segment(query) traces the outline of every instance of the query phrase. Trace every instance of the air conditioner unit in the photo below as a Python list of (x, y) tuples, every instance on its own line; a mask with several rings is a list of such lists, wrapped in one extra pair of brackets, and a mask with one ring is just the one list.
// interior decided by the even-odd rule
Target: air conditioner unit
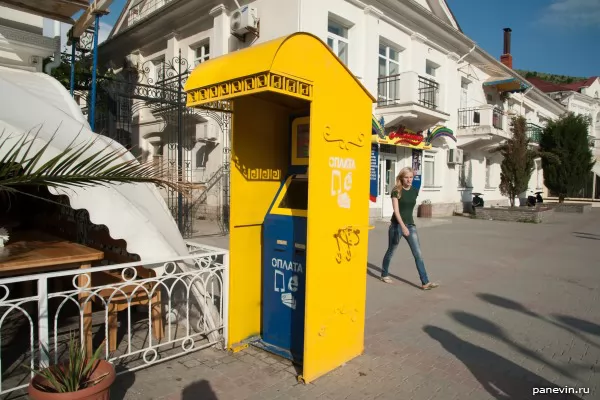
[(458, 149), (449, 149), (448, 154), (448, 164), (462, 164), (463, 162), (463, 151), (464, 150), (456, 148)]
[(259, 21), (257, 8), (248, 6), (243, 6), (236, 10), (231, 14), (230, 23), (230, 29), (232, 34), (237, 35), (244, 35), (249, 32), (256, 32), (258, 28)]

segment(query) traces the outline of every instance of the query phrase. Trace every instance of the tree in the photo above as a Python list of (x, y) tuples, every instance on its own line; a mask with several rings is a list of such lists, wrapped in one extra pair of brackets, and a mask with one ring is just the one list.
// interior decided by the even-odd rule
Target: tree
[[(542, 132), (539, 144), (541, 149), (546, 155), (542, 160), (544, 183), (550, 190), (558, 195), (561, 204), (565, 198), (575, 195), (585, 184), (595, 163), (589, 142), (588, 132), (591, 122), (589, 116), (579, 115), (569, 112), (556, 120), (549, 122)], [(551, 155), (560, 160), (558, 164), (549, 159), (547, 155)]]
[(512, 119), (511, 124), (512, 137), (489, 152), (494, 153), (499, 152), (504, 156), (501, 165), (500, 187), (501, 194), (508, 197), (510, 202), (510, 206), (514, 208), (515, 198), (521, 193), (527, 190), (528, 184), (534, 169), (534, 160), (539, 156), (538, 152), (529, 147), (529, 142), (526, 131), (526, 120), (523, 116), (519, 116)]
[(19, 192), (21, 187), (30, 186), (38, 187), (42, 186), (58, 188), (75, 187), (86, 187), (98, 185), (125, 183), (150, 183), (163, 187), (168, 187), (176, 191), (185, 192), (189, 190), (191, 186), (183, 182), (171, 182), (164, 178), (160, 169), (151, 163), (142, 164), (136, 159), (124, 161), (121, 157), (127, 150), (118, 151), (107, 147), (95, 152), (88, 151), (96, 140), (69, 146), (50, 159), (42, 162), (53, 140), (49, 141), (36, 151), (31, 149), (37, 136), (24, 135), (15, 141), (12, 136), (0, 132), (0, 149), (5, 150), (0, 159), (0, 194)]

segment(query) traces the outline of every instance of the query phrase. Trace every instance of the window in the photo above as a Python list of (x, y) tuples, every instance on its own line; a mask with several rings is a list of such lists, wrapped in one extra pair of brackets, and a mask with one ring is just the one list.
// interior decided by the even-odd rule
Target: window
[(399, 60), (400, 56), (400, 52), (397, 50), (382, 42), (380, 42), (379, 47), (378, 66), (379, 72), (378, 103), (381, 105), (387, 105), (391, 103), (395, 103), (399, 99), (400, 83), (400, 79), (399, 75), (400, 69), (400, 64)]
[(424, 185), (426, 187), (431, 187), (435, 185), (435, 155), (430, 153), (424, 153), (423, 171)]
[(485, 165), (485, 188), (489, 188), (491, 187), (490, 183), (491, 171), (492, 166), (490, 158), (486, 158)]
[(194, 52), (194, 66), (196, 66), (201, 63), (209, 60), (210, 58), (210, 47), (208, 42), (207, 42), (203, 44), (202, 44), (195, 49)]
[(439, 66), (436, 64), (428, 60), (427, 59), (426, 64), (425, 73), (430, 76), (435, 77), (436, 76), (436, 72)]
[(349, 45), (348, 38), (348, 29), (337, 22), (330, 19), (328, 23), (328, 27), (327, 44), (340, 59), (345, 65), (348, 65), (348, 49)]

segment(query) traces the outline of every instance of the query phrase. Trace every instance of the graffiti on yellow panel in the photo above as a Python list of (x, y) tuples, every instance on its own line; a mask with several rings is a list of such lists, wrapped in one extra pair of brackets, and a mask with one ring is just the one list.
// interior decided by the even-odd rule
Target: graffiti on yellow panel
[(269, 72), (243, 77), (231, 81), (218, 83), (213, 85), (191, 90), (188, 94), (188, 105), (203, 104), (209, 102), (216, 102), (221, 100), (255, 92), (270, 90), (278, 91), (298, 97), (310, 98), (312, 94), (312, 85), (295, 78)]
[(351, 227), (345, 227), (340, 229), (333, 235), (337, 245), (338, 250), (336, 256), (336, 260), (340, 265), (344, 259), (347, 261), (351, 261), (352, 257), (352, 248), (358, 246), (360, 242), (360, 229)]
[(318, 335), (322, 337), (327, 336), (327, 328), (332, 325), (335, 320), (346, 319), (353, 323), (358, 321), (359, 317), (357, 308), (353, 306), (348, 307), (343, 304), (335, 308), (333, 314), (329, 316), (325, 322), (320, 327)]
[(363, 147), (365, 143), (365, 133), (359, 133), (355, 139), (350, 139), (350, 140), (340, 137), (335, 137), (335, 135), (331, 133), (331, 127), (327, 126), (326, 125), (325, 130), (323, 135), (325, 140), (329, 142), (338, 142), (340, 148), (344, 150), (350, 150), (349, 145), (353, 145), (357, 147)]
[(242, 164), (238, 156), (233, 156), (233, 162), (236, 167), (244, 177), (244, 178), (248, 180), (259, 181), (280, 181), (281, 179), (282, 172), (280, 169), (262, 168), (249, 168)]

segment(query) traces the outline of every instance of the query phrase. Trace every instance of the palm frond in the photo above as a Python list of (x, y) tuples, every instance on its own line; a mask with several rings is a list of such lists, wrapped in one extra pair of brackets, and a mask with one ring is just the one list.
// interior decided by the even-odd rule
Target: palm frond
[[(3, 131), (0, 135), (0, 149), (7, 149), (0, 162), (0, 191), (14, 191), (17, 187), (27, 185), (52, 187), (56, 188), (81, 187), (122, 183), (151, 183), (163, 187), (168, 187), (179, 192), (189, 192), (192, 183), (182, 182), (174, 182), (166, 179), (161, 169), (151, 162), (142, 163), (137, 159), (122, 161), (122, 156), (126, 154), (128, 150), (117, 151), (108, 144), (99, 151), (91, 151), (92, 147), (98, 143), (99, 137), (84, 143), (76, 144), (74, 139), (71, 144), (54, 156), (43, 162), (53, 140), (54, 136), (37, 150), (33, 147), (38, 135), (23, 135), (16, 140), (14, 136), (6, 135)], [(14, 141), (12, 146), (9, 141)]]

